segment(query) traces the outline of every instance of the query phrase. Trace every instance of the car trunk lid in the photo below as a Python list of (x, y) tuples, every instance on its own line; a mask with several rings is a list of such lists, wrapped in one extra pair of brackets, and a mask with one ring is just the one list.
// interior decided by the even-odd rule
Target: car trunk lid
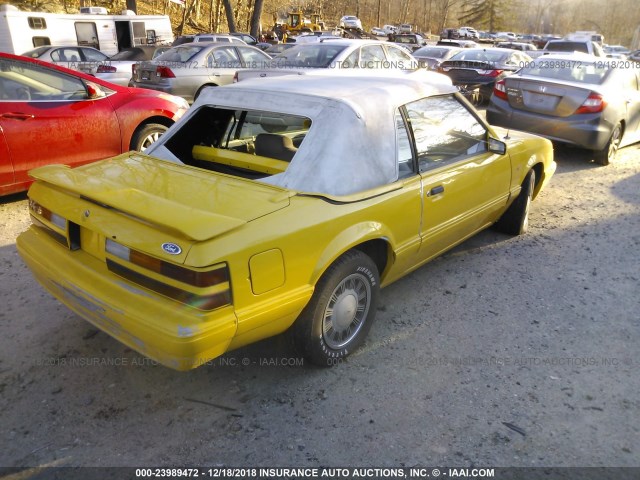
[(255, 219), (289, 206), (289, 197), (294, 193), (277, 187), (205, 171), (196, 168), (155, 159), (133, 152), (115, 158), (72, 169), (61, 165), (46, 166), (35, 170), (30, 173), (40, 184), (44, 182), (81, 198), (84, 212), (76, 212), (73, 205), (53, 206), (57, 214), (65, 216), (83, 227), (91, 224), (89, 217), (96, 214), (106, 220), (108, 212), (110, 226), (105, 230), (104, 222), (94, 224), (110, 236), (128, 237), (126, 244), (148, 250), (144, 245), (149, 239), (140, 239), (129, 233), (140, 226), (168, 242), (179, 241), (186, 245), (211, 239), (238, 228)]
[(582, 106), (593, 90), (587, 86), (576, 83), (560, 83), (530, 79), (507, 77), (504, 82), (508, 101), (511, 107), (515, 109), (561, 117), (566, 117), (575, 113), (578, 108)]
[(173, 75), (172, 71), (169, 65), (159, 65), (150, 61), (136, 63), (132, 69), (132, 73), (133, 81), (148, 84), (158, 84), (164, 81), (164, 79), (169, 77), (169, 75)]

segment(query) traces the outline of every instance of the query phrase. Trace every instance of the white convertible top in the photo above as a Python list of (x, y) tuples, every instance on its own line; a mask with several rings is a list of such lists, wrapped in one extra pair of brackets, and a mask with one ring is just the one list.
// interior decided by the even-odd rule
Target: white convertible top
[[(297, 191), (341, 196), (359, 192), (395, 181), (398, 177), (395, 115), (398, 107), (424, 97), (455, 92), (448, 78), (435, 73), (430, 77), (421, 74), (412, 79), (410, 75), (382, 74), (374, 76), (297, 76), (293, 75), (244, 81), (232, 85), (205, 90), (191, 108), (192, 112), (180, 120), (181, 124), (203, 105), (259, 110), (304, 116), (311, 119), (312, 126), (286, 171), (260, 181)], [(425, 83), (424, 78), (431, 78), (433, 83)], [(152, 152), (158, 156), (162, 156), (161, 152)]]

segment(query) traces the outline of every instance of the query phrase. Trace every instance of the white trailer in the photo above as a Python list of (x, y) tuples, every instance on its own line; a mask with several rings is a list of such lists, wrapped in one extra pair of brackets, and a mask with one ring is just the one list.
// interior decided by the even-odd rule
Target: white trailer
[(21, 54), (36, 47), (47, 45), (74, 45), (95, 47), (108, 55), (112, 55), (125, 48), (141, 45), (171, 44), (174, 38), (169, 17), (161, 15), (136, 15), (129, 11), (122, 15), (90, 14), (60, 14), (40, 12), (25, 12), (6, 4), (0, 6), (0, 51), (16, 54)]

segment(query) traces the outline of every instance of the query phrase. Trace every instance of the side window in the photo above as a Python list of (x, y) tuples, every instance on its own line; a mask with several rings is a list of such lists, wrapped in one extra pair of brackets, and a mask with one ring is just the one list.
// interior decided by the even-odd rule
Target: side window
[(79, 79), (52, 70), (46, 69), (20, 62), (0, 60), (0, 101), (14, 101), (18, 100), (39, 101), (47, 101), (79, 99), (86, 98), (86, 89), (84, 83)]
[(398, 177), (401, 178), (408, 176), (414, 173), (413, 162), (413, 156), (408, 132), (403, 118), (400, 112), (398, 111), (395, 116), (396, 128), (396, 145), (398, 168)]
[(80, 62), (80, 54), (77, 48), (67, 47), (69, 48), (63, 48), (57, 49), (51, 52), (51, 59), (55, 62)]
[(394, 67), (405, 69), (413, 69), (417, 68), (417, 64), (414, 64), (415, 60), (407, 53), (401, 48), (390, 45), (386, 46), (388, 58), (391, 63)]
[(237, 47), (243, 59), (245, 66), (252, 68), (264, 68), (264, 64), (270, 60), (261, 52), (256, 50), (252, 48), (244, 47)]
[(381, 45), (369, 45), (361, 48), (360, 67), (370, 69), (382, 68), (386, 59), (385, 56), (384, 51)]
[(405, 106), (415, 141), (420, 171), (426, 170), (457, 161), (487, 151), (487, 132), (485, 128), (454, 96), (439, 96), (426, 98), (412, 103)]
[(353, 52), (342, 62), (342, 68), (356, 68), (358, 65), (358, 61), (359, 51), (357, 50)]
[(95, 62), (100, 62), (105, 60), (109, 57), (100, 52), (92, 49), (86, 48), (81, 48), (82, 52), (84, 56), (85, 60)]
[(210, 68), (214, 67), (223, 68), (236, 68), (241, 66), (240, 60), (234, 48), (230, 46), (217, 48), (211, 52), (207, 59), (209, 69)]
[(34, 47), (44, 46), (48, 45), (52, 45), (49, 37), (42, 37), (34, 36), (36, 37), (32, 37), (32, 42)]

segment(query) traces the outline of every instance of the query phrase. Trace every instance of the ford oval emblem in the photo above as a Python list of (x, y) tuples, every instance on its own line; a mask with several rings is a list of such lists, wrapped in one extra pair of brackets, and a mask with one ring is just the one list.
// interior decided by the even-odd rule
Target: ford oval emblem
[(174, 243), (163, 243), (162, 245), (162, 249), (167, 253), (173, 255), (179, 255), (182, 251), (181, 247), (178, 245)]

